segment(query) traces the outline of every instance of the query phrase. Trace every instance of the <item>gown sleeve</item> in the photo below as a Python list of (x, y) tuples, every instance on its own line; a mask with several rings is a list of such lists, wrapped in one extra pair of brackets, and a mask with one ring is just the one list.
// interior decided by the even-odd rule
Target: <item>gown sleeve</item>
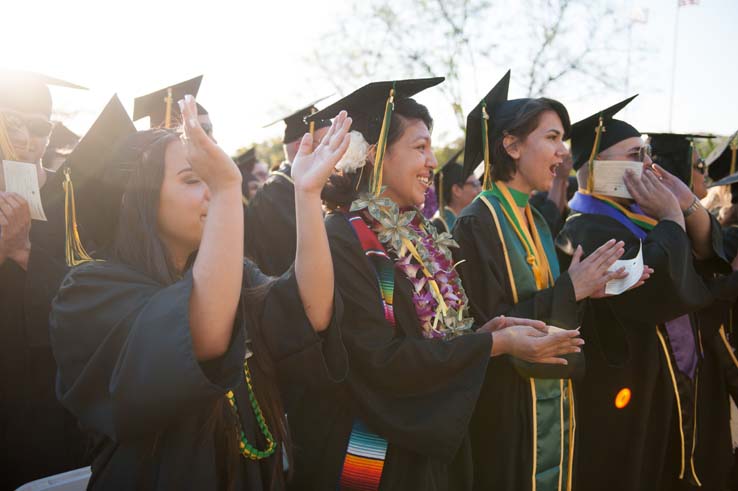
[(420, 336), (420, 326), (412, 304), (409, 282), (403, 283), (401, 278), (395, 278), (394, 304), (395, 328), (386, 319), (377, 277), (348, 221), (341, 214), (330, 214), (326, 221), (338, 288), (344, 304), (344, 315), (341, 325), (343, 339), (351, 361), (348, 384), (359, 413), (374, 431), (395, 445), (421, 453), (451, 460), (462, 442), (483, 381), (491, 350), (492, 339), (489, 334), (470, 334), (447, 341), (425, 339)]
[(348, 359), (341, 336), (340, 325), (343, 314), (343, 306), (340, 295), (334, 293), (332, 318), (328, 328), (320, 333), (315, 332), (306, 316), (300, 296), (298, 284), (293, 267), (278, 278), (269, 277), (261, 273), (255, 264), (248, 260), (244, 263), (247, 288), (268, 287), (260, 315), (260, 323), (248, 323), (249, 329), (259, 328), (281, 380), (285, 383), (313, 385), (320, 385), (340, 382), (346, 377), (348, 370)]
[(193, 283), (191, 271), (181, 280), (169, 286), (163, 286), (127, 268), (108, 263), (88, 263), (72, 270), (65, 279), (53, 304), (50, 318), (52, 346), (58, 364), (57, 393), (61, 401), (80, 421), (82, 427), (103, 433), (114, 441), (136, 438), (162, 429), (184, 408), (194, 409), (210, 404), (241, 382), (246, 343), (242, 318), (237, 320), (227, 352), (218, 359), (206, 362), (207, 371), (194, 355), (189, 322), (189, 301)]
[(47, 249), (36, 243), (32, 243), (23, 290), (25, 323), (27, 327), (27, 340), (30, 346), (49, 346), (49, 314), (52, 301), (68, 270), (65, 261), (49, 253)]
[[(572, 282), (567, 272), (562, 272), (552, 287), (537, 292), (527, 299), (514, 303), (501, 242), (494, 222), (484, 214), (486, 208), (483, 212), (484, 220), (475, 214), (464, 214), (457, 221), (454, 231), (454, 237), (460, 247), (454, 251), (455, 262), (464, 261), (459, 267), (464, 287), (469, 298), (472, 314), (479, 325), (497, 316), (501, 315), (539, 320), (564, 329), (575, 329), (579, 327), (582, 315), (582, 306), (577, 303)], [(584, 357), (581, 352), (562, 356), (568, 361), (568, 365), (534, 364), (516, 360), (515, 364), (525, 371), (526, 375), (538, 378), (576, 378), (584, 374)]]
[[(612, 297), (587, 300), (597, 305), (605, 305), (622, 324), (634, 320), (636, 324), (644, 326), (658, 324), (709, 306), (713, 299), (710, 290), (695, 269), (688, 236), (678, 224), (669, 220), (662, 220), (650, 231), (643, 242), (643, 262), (654, 270), (654, 274), (642, 286)], [(568, 256), (578, 244), (583, 246), (584, 258), (609, 239), (623, 240), (625, 244), (624, 258), (635, 257), (640, 244), (637, 238), (611, 218), (599, 216), (595, 219), (582, 215), (571, 219), (557, 239), (557, 247)], [(570, 257), (561, 260), (569, 262)]]

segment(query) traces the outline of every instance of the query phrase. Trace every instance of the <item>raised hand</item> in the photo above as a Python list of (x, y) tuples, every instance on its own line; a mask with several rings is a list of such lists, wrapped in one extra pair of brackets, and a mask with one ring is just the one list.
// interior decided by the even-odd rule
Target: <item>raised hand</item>
[(684, 210), (690, 206), (695, 198), (695, 196), (691, 189), (680, 179), (667, 171), (657, 164), (652, 164), (651, 168), (661, 183), (676, 197), (681, 209)]
[(339, 161), (349, 146), (350, 138), (348, 134), (352, 121), (345, 111), (341, 111), (338, 116), (334, 119), (330, 128), (318, 146), (313, 151), (312, 146), (312, 136), (308, 133), (303, 136), (298, 152), (292, 164), (291, 174), (294, 181), (296, 191), (304, 192), (312, 194), (319, 194)]
[(624, 254), (624, 242), (611, 239), (582, 261), (583, 250), (581, 246), (576, 247), (568, 272), (574, 288), (576, 300), (579, 301), (591, 296), (604, 292), (606, 283), (613, 279), (623, 278), (626, 274), (623, 267), (611, 272), (607, 270)]
[(178, 101), (183, 118), (184, 135), (182, 139), (185, 145), (189, 162), (194, 172), (205, 182), (212, 193), (216, 193), (224, 188), (235, 186), (240, 189), (242, 178), (240, 171), (231, 158), (205, 133), (198, 120), (195, 98), (187, 94), (183, 100)]
[(684, 218), (678, 201), (674, 194), (661, 183), (657, 175), (650, 169), (645, 169), (641, 174), (640, 178), (631, 171), (627, 170), (624, 177), (624, 181), (627, 188), (633, 198), (646, 214), (659, 220), (669, 219), (675, 221), (684, 229)]
[(19, 194), (8, 192), (0, 192), (0, 264), (7, 258), (12, 259), (25, 269), (30, 251), (31, 244), (29, 237), (31, 222), (30, 210), (27, 202)]

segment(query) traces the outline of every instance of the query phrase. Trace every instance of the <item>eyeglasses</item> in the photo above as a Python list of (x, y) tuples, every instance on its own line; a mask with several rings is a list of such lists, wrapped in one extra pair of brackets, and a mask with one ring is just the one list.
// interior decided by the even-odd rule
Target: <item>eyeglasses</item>
[(652, 149), (650, 144), (646, 144), (637, 149), (634, 149), (630, 152), (629, 152), (627, 156), (628, 160), (641, 162), (645, 162), (647, 156), (650, 160), (652, 157)]
[(28, 116), (9, 110), (0, 110), (0, 116), (9, 130), (18, 130), (27, 129), (31, 136), (36, 137), (44, 138), (49, 136), (53, 127), (53, 123), (42, 117), (38, 116)]
[(706, 165), (704, 159), (700, 158), (693, 166), (693, 169), (699, 173), (703, 175), (705, 174), (706, 170)]

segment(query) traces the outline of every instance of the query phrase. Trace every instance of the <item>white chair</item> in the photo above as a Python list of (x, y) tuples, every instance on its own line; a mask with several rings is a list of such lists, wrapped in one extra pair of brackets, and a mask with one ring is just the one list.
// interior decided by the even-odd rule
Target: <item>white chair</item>
[(90, 467), (85, 467), (36, 480), (25, 484), (15, 490), (17, 491), (85, 491), (91, 475), (91, 471)]

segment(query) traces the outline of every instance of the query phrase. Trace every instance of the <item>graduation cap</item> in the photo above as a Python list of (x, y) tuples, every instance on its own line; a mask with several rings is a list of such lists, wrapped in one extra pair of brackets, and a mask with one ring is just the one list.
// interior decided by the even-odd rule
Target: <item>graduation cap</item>
[(264, 126), (265, 128), (281, 122), (285, 122), (285, 127), (283, 139), (283, 143), (287, 144), (299, 139), (306, 133), (310, 132), (311, 134), (317, 129), (330, 126), (330, 120), (326, 119), (316, 119), (306, 123), (306, 118), (319, 111), (315, 105), (326, 99), (327, 96), (316, 100), (304, 107), (290, 114), (280, 118)]
[(256, 154), (256, 147), (252, 147), (233, 158), (238, 167), (244, 172), (250, 174), (258, 160)]
[(652, 156), (653, 160), (670, 173), (676, 176), (691, 188), (692, 184), (692, 162), (694, 151), (694, 140), (702, 138), (712, 138), (712, 135), (683, 134), (671, 133), (653, 133), (647, 132), (652, 150)]
[(738, 145), (738, 131), (737, 131), (715, 148), (705, 159), (705, 163), (707, 167), (709, 176), (712, 180), (716, 181), (734, 173), (738, 170), (736, 161)]
[[(491, 160), (491, 142), (502, 134), (504, 130), (509, 128), (515, 118), (528, 104), (533, 103), (537, 99), (523, 98), (508, 100), (508, 92), (510, 80), (510, 69), (505, 74), (487, 94), (472, 110), (467, 116), (467, 122), (464, 156), (464, 176), (467, 177), (472, 174), (474, 170), (480, 162), (484, 162), (484, 169), (483, 185), (484, 189), (490, 189), (492, 183), (491, 168), (494, 164)], [(561, 119), (565, 133), (564, 138), (568, 135), (570, 128), (568, 113), (563, 105), (556, 101), (548, 100)]]
[[(170, 128), (178, 125), (173, 123), (180, 119), (179, 106), (175, 103), (188, 94), (196, 97), (202, 81), (203, 75), (199, 76), (159, 90), (146, 95), (135, 98), (134, 103), (133, 121), (137, 121), (147, 116), (150, 118), (150, 128), (159, 128), (157, 127)], [(201, 105), (198, 109), (198, 114), (207, 114), (207, 112), (200, 113)]]
[(60, 150), (67, 149), (76, 145), (80, 138), (78, 135), (73, 132), (62, 123), (60, 122), (55, 122), (49, 137), (48, 149)]
[(85, 238), (99, 245), (104, 244), (114, 231), (115, 220), (110, 220), (111, 210), (117, 210), (122, 192), (116, 193), (116, 186), (120, 187), (122, 180), (109, 175), (109, 161), (118, 143), (124, 138), (136, 132), (135, 127), (118, 97), (114, 95), (102, 111), (87, 133), (82, 138), (63, 164), (65, 200), (65, 217), (67, 234), (66, 255), (68, 265), (73, 266), (92, 259), (82, 246), (77, 228), (77, 222), (81, 224)]
[(346, 111), (353, 120), (352, 130), (359, 131), (370, 144), (376, 143), (377, 147), (370, 187), (370, 192), (378, 196), (381, 191), (382, 177), (382, 166), (386, 145), (386, 140), (389, 129), (395, 101), (410, 98), (421, 91), (439, 84), (444, 81), (445, 77), (430, 78), (372, 82), (356, 90), (345, 97), (306, 118), (307, 122), (322, 120), (329, 120), (337, 116), (342, 110)]
[(38, 73), (22, 71), (0, 70), (0, 108), (14, 110), (20, 112), (45, 114), (50, 117), (52, 109), (52, 104), (49, 86), (54, 86), (80, 90), (88, 90), (85, 87), (59, 79)]
[(456, 152), (441, 166), (436, 169), (434, 179), (434, 183), (437, 195), (439, 209), (443, 210), (447, 203), (451, 188), (455, 184), (462, 184), (465, 180), (463, 166), (457, 160), (463, 152), (463, 149)]
[(466, 132), (464, 150), (464, 161), (463, 166), (464, 176), (469, 176), (480, 162), (485, 161), (484, 186), (487, 190), (490, 178), (490, 168), (491, 164), (489, 152), (489, 144), (493, 127), (489, 122), (491, 113), (502, 106), (508, 99), (508, 94), (511, 70), (508, 70), (498, 82), (472, 110), (467, 116), (466, 123)]
[(571, 132), (571, 151), (574, 169), (579, 170), (585, 163), (592, 162), (598, 153), (628, 138), (641, 136), (640, 132), (628, 123), (612, 118), (616, 114), (631, 102), (639, 94), (636, 94), (616, 104), (598, 112), (572, 125)]

